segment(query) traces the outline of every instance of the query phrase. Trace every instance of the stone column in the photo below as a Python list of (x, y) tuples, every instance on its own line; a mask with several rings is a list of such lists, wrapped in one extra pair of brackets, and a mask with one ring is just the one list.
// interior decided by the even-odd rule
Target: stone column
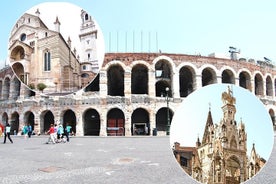
[(196, 87), (195, 85), (196, 88), (194, 90), (200, 89), (202, 86), (202, 75), (200, 74), (201, 75), (196, 75)]
[(180, 98), (180, 92), (179, 77), (179, 71), (176, 71), (174, 75), (173, 73), (173, 80), (172, 84), (173, 86), (172, 85), (173, 98)]
[(100, 84), (99, 83), (100, 87), (100, 94), (101, 98), (103, 98), (107, 96), (108, 91), (108, 87), (107, 84), (108, 86), (107, 79), (108, 81), (107, 77), (107, 73), (104, 69), (104, 71), (102, 70), (101, 69), (99, 74), (100, 80), (99, 78)]
[(148, 95), (151, 97), (155, 97), (155, 93), (156, 95), (155, 90), (155, 71), (149, 71), (148, 74), (148, 80), (149, 78), (148, 83)]
[(124, 72), (124, 94), (126, 98), (132, 97), (131, 96), (131, 72), (127, 70)]
[(107, 110), (105, 108), (101, 108), (103, 109), (100, 114), (100, 136), (107, 136), (107, 130), (106, 132), (107, 124)]

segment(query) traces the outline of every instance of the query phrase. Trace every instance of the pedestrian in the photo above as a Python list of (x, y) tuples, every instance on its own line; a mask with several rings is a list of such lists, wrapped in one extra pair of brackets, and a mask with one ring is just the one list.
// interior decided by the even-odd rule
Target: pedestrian
[(69, 142), (69, 135), (72, 127), (69, 125), (69, 124), (68, 122), (65, 128), (65, 135), (67, 139), (67, 142)]
[(60, 124), (57, 131), (57, 138), (58, 142), (62, 142), (63, 140), (63, 136), (64, 138), (63, 134), (64, 136), (64, 129), (62, 125), (63, 124)]
[(28, 134), (28, 127), (26, 123), (23, 127), (23, 130), (22, 130), (25, 140), (27, 138)]
[(50, 143), (51, 140), (54, 145), (55, 143), (55, 131), (54, 124), (51, 124), (50, 128), (47, 132), (49, 135), (50, 133), (50, 135), (47, 142), (46, 141), (47, 144)]
[(12, 144), (13, 142), (10, 136), (10, 132), (11, 128), (9, 124), (7, 123), (6, 125), (4, 135), (5, 133), (4, 138), (4, 142), (3, 142), (5, 145), (6, 141), (6, 137), (8, 137), (8, 138)]
[(28, 125), (28, 137), (31, 138), (32, 132), (32, 127), (29, 123)]

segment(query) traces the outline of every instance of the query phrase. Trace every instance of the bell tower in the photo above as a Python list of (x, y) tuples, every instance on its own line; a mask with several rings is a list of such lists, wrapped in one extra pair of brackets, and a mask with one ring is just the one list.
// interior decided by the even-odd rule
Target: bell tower
[(97, 30), (95, 24), (95, 23), (92, 18), (86, 11), (82, 10), (81, 11), (81, 20), (80, 32), (79, 36), (81, 44), (81, 55), (80, 60), (82, 63), (82, 69), (86, 70), (87, 71), (91, 71), (95, 73), (97, 73), (99, 69), (98, 62), (97, 49), (96, 45), (97, 41)]
[(227, 126), (236, 124), (235, 123), (235, 119), (236, 109), (235, 105), (236, 101), (235, 97), (233, 97), (233, 91), (231, 90), (229, 86), (228, 85), (228, 91), (223, 93), (222, 94), (222, 98), (223, 104), (222, 108), (223, 112), (223, 120)]

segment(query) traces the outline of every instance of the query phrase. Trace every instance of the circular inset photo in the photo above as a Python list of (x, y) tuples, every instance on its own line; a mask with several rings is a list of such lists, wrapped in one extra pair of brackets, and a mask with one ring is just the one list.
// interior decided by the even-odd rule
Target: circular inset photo
[(48, 2), (34, 6), (23, 14), (16, 22), (10, 33), (8, 50), (10, 66), (19, 79), (32, 90), (49, 95), (65, 95), (79, 90), (87, 86), (97, 75), (104, 59), (104, 42), (103, 35), (99, 26), (90, 13), (75, 5), (64, 2)]
[(234, 85), (220, 84), (214, 84), (199, 89), (188, 96), (183, 102), (175, 113), (171, 126), (170, 144), (172, 148), (174, 156), (181, 167), (189, 176), (200, 183), (217, 184), (217, 183), (232, 184), (236, 184), (241, 183), (250, 179), (255, 175), (259, 173), (269, 159), (274, 143), (274, 135), (272, 121), (262, 102), (249, 91), (243, 88)]

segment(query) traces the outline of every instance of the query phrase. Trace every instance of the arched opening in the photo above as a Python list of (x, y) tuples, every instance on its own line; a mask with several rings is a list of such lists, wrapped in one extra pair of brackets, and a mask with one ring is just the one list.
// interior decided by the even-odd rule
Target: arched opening
[(134, 94), (148, 94), (148, 71), (147, 67), (141, 64), (137, 64), (132, 68), (131, 77), (131, 93)]
[(25, 51), (23, 47), (21, 46), (17, 46), (11, 51), (10, 58), (11, 60), (15, 61), (19, 61), (23, 59), (24, 59), (25, 55)]
[(239, 184), (241, 181), (241, 173), (246, 171), (241, 171), (241, 168), (238, 158), (237, 158), (233, 156), (228, 159), (227, 158), (226, 165), (226, 184)]
[(15, 77), (14, 78), (12, 82), (11, 93), (12, 99), (16, 100), (20, 95), (20, 91), (21, 83), (18, 79), (19, 78)]
[(34, 120), (35, 116), (34, 116), (33, 112), (29, 111), (25, 113), (24, 120), (24, 124), (31, 125), (32, 129), (33, 131), (35, 127), (35, 121)]
[[(170, 83), (168, 81), (164, 80), (162, 80), (158, 81), (155, 85), (156, 95), (156, 97), (163, 97), (167, 96), (167, 93), (168, 93), (168, 96), (171, 97), (172, 97), (171, 88)], [(167, 88), (169, 88), (169, 91), (167, 92), (166, 89)]]
[(75, 114), (72, 110), (68, 110), (64, 112), (63, 119), (63, 127), (67, 127), (65, 126), (70, 125), (72, 127), (71, 132), (73, 134), (77, 133), (76, 132), (76, 118)]
[[(156, 80), (156, 85), (155, 83), (156, 91), (156, 96), (162, 96), (166, 95), (166, 87), (170, 87), (169, 88), (171, 92), (172, 80), (172, 68), (170, 64), (167, 60), (161, 60), (156, 63), (155, 68), (156, 76), (155, 74)], [(172, 95), (170, 92), (169, 96), (171, 97)]]
[(18, 112), (13, 112), (15, 113), (12, 113), (10, 121), (11, 131), (10, 129), (11, 133), (12, 134), (17, 135), (17, 134), (19, 130), (19, 116)]
[(275, 113), (273, 109), (270, 109), (269, 112), (272, 122), (273, 126), (275, 126)]
[(251, 91), (251, 81), (250, 76), (246, 71), (245, 73), (244, 71), (240, 73), (239, 76), (239, 86), (249, 90)]
[(131, 120), (131, 128), (132, 135), (149, 135), (150, 133), (150, 129), (149, 114), (146, 110), (142, 108), (138, 108), (132, 113)]
[(112, 67), (111, 65), (107, 72), (107, 76), (108, 80), (107, 85), (108, 83), (108, 95), (113, 96), (124, 96), (124, 72), (123, 68), (119, 65), (113, 65)]
[(273, 96), (273, 93), (272, 80), (270, 76), (267, 76), (266, 81), (266, 95), (269, 96)]
[(205, 86), (216, 83), (217, 82), (216, 75), (215, 71), (213, 69), (209, 68), (205, 68), (202, 72), (202, 86)]
[(12, 67), (13, 71), (20, 80), (22, 82), (26, 84), (28, 83), (26, 80), (26, 78), (24, 72), (24, 68), (22, 64), (18, 62), (17, 62), (13, 64)]
[(41, 114), (41, 131), (44, 131), (39, 133), (44, 134), (50, 129), (50, 127), (51, 124), (55, 124), (55, 119), (53, 113), (49, 110), (45, 111)]
[(9, 99), (10, 91), (10, 80), (7, 76), (7, 79), (6, 77), (4, 81), (3, 92), (3, 98), (4, 100), (8, 100)]
[(255, 89), (255, 95), (264, 95), (263, 83), (263, 79), (261, 75), (260, 74), (256, 74), (254, 79)]
[(97, 92), (95, 91), (100, 91), (100, 86), (99, 82), (100, 84), (99, 77), (100, 79), (100, 74), (98, 74), (94, 79), (94, 80), (89, 83), (85, 88), (84, 90), (85, 92), (92, 91)]
[(87, 136), (99, 136), (100, 132), (100, 116), (98, 112), (94, 109), (89, 109), (85, 111), (83, 115), (84, 125), (84, 135)]
[(6, 112), (4, 112), (2, 116), (2, 122), (5, 126), (9, 121), (8, 116)]
[(222, 74), (222, 83), (226, 83), (235, 84), (235, 77), (232, 71), (227, 69), (223, 71)]
[(194, 91), (194, 87), (195, 73), (191, 68), (187, 67), (183, 67), (180, 69), (179, 76), (180, 93), (180, 97), (186, 97), (191, 93)]
[(173, 117), (173, 113), (170, 108), (169, 111), (170, 122), (168, 122), (167, 110), (169, 110), (165, 107), (164, 107), (160, 109), (159, 109), (157, 113), (156, 114), (156, 127), (157, 131), (163, 134), (168, 131), (168, 125), (172, 124), (171, 123), (172, 117)]
[(125, 127), (125, 118), (124, 114), (121, 109), (115, 108), (113, 109), (111, 109), (107, 114), (107, 135), (110, 136), (124, 136), (125, 134), (124, 125)]

